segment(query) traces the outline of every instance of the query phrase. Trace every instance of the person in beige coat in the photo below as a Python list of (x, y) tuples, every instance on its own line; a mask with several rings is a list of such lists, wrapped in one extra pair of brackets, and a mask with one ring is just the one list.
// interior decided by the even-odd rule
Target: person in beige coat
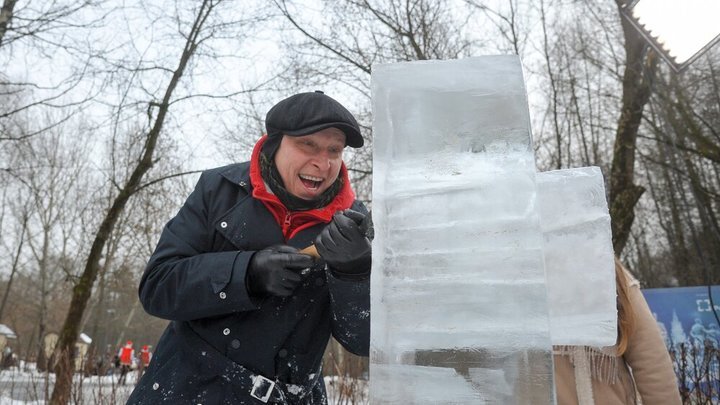
[(616, 259), (615, 263), (618, 298), (618, 343), (614, 346), (601, 348), (582, 346), (554, 346), (554, 373), (558, 405), (613, 405), (618, 404), (671, 405), (682, 404), (670, 357), (654, 318), (639, 288), (639, 284)]

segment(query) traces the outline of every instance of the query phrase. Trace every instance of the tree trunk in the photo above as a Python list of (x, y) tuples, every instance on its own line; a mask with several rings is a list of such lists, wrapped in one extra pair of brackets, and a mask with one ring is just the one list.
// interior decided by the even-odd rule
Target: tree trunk
[(137, 190), (144, 175), (153, 166), (153, 156), (164, 121), (170, 105), (171, 97), (190, 59), (202, 40), (199, 35), (205, 22), (215, 5), (211, 0), (204, 0), (200, 6), (191, 30), (188, 35), (178, 66), (174, 72), (161, 102), (156, 104), (158, 108), (157, 116), (147, 136), (143, 154), (126, 183), (118, 193), (97, 232), (88, 256), (84, 270), (73, 290), (71, 303), (56, 348), (57, 363), (56, 368), (56, 381), (50, 403), (54, 405), (63, 405), (68, 403), (71, 394), (73, 369), (72, 354), (75, 342), (79, 333), (79, 329), (99, 268), (99, 262), (105, 245), (129, 199)]
[(3, 4), (2, 9), (0, 9), (0, 46), (2, 46), (2, 42), (6, 32), (12, 20), (13, 12), (17, 0), (5, 0)]
[(40, 275), (40, 298), (39, 321), (37, 349), (38, 351), (37, 360), (37, 366), (40, 371), (46, 371), (50, 365), (45, 357), (44, 344), (44, 338), (47, 331), (47, 314), (48, 310), (47, 297), (47, 292), (48, 284), (47, 280), (48, 274), (49, 236), (50, 230), (47, 226), (44, 230), (42, 254), (39, 265)]
[(562, 143), (562, 132), (560, 128), (558, 112), (559, 104), (559, 93), (557, 79), (552, 68), (554, 63), (550, 58), (549, 40), (547, 34), (547, 26), (546, 15), (544, 5), (544, 1), (540, 1), (541, 21), (543, 33), (543, 51), (552, 93), (551, 108), (552, 106), (552, 116), (553, 128), (555, 133), (556, 151), (556, 157), (557, 161), (554, 165), (556, 169), (562, 169), (563, 164)]
[[(107, 311), (105, 300), (106, 281), (105, 280), (107, 272), (107, 258), (106, 263), (100, 271), (100, 280), (98, 290), (98, 297), (95, 309), (91, 330), (91, 334), (92, 342), (88, 351), (90, 362), (95, 363), (97, 354), (103, 354), (105, 349), (104, 342), (107, 340), (105, 336), (107, 332), (107, 325), (104, 325)], [(101, 322), (103, 326), (101, 330)]]
[(15, 257), (13, 258), (13, 262), (9, 278), (2, 301), (0, 305), (0, 322), (2, 321), (5, 307), (10, 293), (14, 278), (18, 268), (18, 264), (24, 242), (24, 237), (26, 232), (28, 217), (24, 216), (23, 218), (22, 229), (18, 246)]
[[(681, 285), (693, 285), (694, 280), (691, 281), (691, 275), (687, 268), (689, 261), (689, 251), (687, 246), (685, 233), (681, 217), (681, 208), (677, 199), (678, 194), (684, 192), (682, 183), (677, 183), (678, 190), (668, 167), (663, 166), (661, 170), (665, 184), (668, 189), (669, 207), (671, 211), (671, 226), (672, 232), (668, 235), (669, 243), (668, 247), (671, 247), (675, 273), (675, 277), (680, 280)], [(660, 148), (662, 162), (669, 158), (665, 152), (666, 147), (663, 144)]]
[[(623, 91), (621, 112), (618, 121), (611, 166), (609, 199), (613, 244), (616, 255), (620, 255), (628, 239), (634, 218), (634, 208), (644, 191), (643, 187), (634, 184), (634, 173), (635, 155), (638, 129), (641, 122), (644, 107), (648, 100), (651, 93), (651, 83), (656, 67), (656, 56), (648, 47), (644, 39), (627, 20), (621, 17), (621, 22), (625, 39), (626, 65), (623, 78)], [(623, 0), (616, 0), (619, 11), (623, 4)]]

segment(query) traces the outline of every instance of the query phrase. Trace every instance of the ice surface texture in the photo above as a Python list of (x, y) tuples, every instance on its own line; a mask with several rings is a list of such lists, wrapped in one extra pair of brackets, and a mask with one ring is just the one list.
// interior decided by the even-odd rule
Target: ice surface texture
[(495, 56), (449, 61), (412, 62), (374, 66), (372, 72), (374, 156), (373, 211), (375, 234), (373, 249), (370, 396), (372, 404), (444, 403), (553, 404), (552, 357), (543, 257), (544, 239), (540, 226), (526, 94), (519, 58), (512, 56)]
[(552, 340), (555, 345), (577, 345), (610, 346), (615, 344), (617, 337), (617, 319), (614, 263), (609, 213), (606, 200), (603, 176), (598, 166), (538, 173), (537, 179), (541, 224), (545, 242), (544, 250), (547, 275)]

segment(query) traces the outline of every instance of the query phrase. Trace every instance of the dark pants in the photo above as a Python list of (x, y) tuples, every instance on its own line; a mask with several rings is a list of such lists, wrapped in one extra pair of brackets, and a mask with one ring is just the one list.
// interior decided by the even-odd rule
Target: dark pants
[(118, 381), (119, 384), (124, 385), (126, 381), (126, 377), (130, 369), (130, 366), (128, 365), (121, 365), (121, 368), (120, 377)]

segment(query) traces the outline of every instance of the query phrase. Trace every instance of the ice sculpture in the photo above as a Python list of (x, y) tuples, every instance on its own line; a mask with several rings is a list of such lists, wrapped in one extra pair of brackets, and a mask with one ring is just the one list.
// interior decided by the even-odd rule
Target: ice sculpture
[(374, 66), (372, 75), (374, 147), (373, 216), (376, 231), (373, 249), (370, 399), (372, 404), (480, 404), (554, 404), (549, 313), (543, 261), (544, 241), (538, 218), (535, 170), (526, 95), (519, 58), (512, 56), (496, 56), (449, 61), (415, 62)]

